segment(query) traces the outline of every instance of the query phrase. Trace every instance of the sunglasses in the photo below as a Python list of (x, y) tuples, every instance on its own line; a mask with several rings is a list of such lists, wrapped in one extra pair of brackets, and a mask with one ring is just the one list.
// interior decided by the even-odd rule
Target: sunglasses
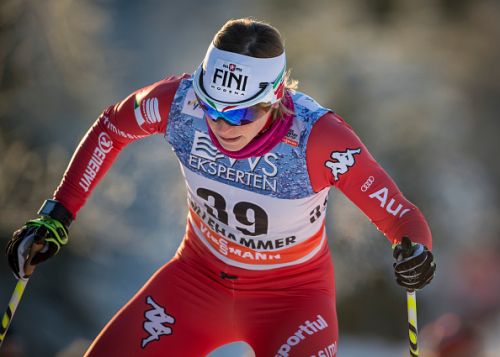
[(221, 119), (225, 121), (229, 124), (233, 126), (239, 126), (249, 124), (253, 122), (258, 119), (271, 108), (271, 105), (262, 104), (264, 103), (254, 105), (249, 107), (231, 110), (223, 111), (219, 111), (211, 106), (210, 104), (205, 102), (196, 96), (200, 107), (207, 116), (214, 122)]
[(285, 74), (285, 66), (281, 71), (277, 77), (273, 82), (260, 82), (260, 89), (256, 94), (249, 98), (241, 101), (229, 102), (225, 102), (219, 101), (209, 95), (204, 88), (203, 81), (205, 74), (202, 63), (195, 72), (193, 76), (193, 87), (196, 97), (201, 108), (211, 120), (215, 121), (222, 119), (231, 125), (235, 126), (248, 124), (258, 119), (265, 112), (270, 109), (272, 104), (277, 102), (282, 98)]

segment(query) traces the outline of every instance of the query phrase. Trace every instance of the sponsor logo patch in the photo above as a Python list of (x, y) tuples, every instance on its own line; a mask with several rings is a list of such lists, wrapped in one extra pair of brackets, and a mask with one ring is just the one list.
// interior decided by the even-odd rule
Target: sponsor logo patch
[(371, 186), (374, 183), (375, 179), (373, 176), (369, 176), (363, 184), (360, 189), (362, 192), (366, 192)]
[[(396, 217), (401, 218), (411, 210), (408, 208), (404, 208), (402, 204), (396, 202), (395, 198), (391, 198), (388, 203), (389, 191), (387, 187), (383, 187), (383, 188), (369, 195), (370, 198), (378, 200), (380, 203), (380, 207), (385, 209), (388, 213)], [(397, 203), (396, 207), (393, 206)]]
[(152, 124), (161, 122), (161, 118), (159, 110), (159, 102), (157, 97), (149, 98), (141, 98), (141, 94), (137, 94), (135, 98), (134, 105), (134, 111), (136, 120), (141, 129), (145, 123)]
[(310, 356), (311, 357), (332, 357), (336, 356), (337, 349), (337, 345), (336, 342), (334, 342), (319, 351), (315, 354)]
[(103, 115), (103, 121), (109, 131), (120, 136), (131, 140), (135, 140), (148, 136), (147, 134), (141, 135), (137, 135), (128, 133), (122, 130), (117, 127), (112, 123), (107, 115)]
[(355, 159), (354, 155), (361, 153), (361, 147), (356, 149), (348, 149), (342, 152), (332, 152), (330, 156), (335, 161), (326, 161), (324, 165), (331, 169), (335, 181), (338, 181), (340, 175), (345, 174), (349, 169), (351, 167), (355, 164)]
[(287, 338), (286, 342), (281, 346), (275, 356), (276, 357), (288, 357), (294, 346), (299, 344), (310, 336), (315, 334), (328, 327), (328, 323), (326, 321), (321, 315), (317, 315), (317, 319), (312, 322), (307, 320), (299, 326), (296, 332)]
[(199, 131), (196, 131), (191, 151), (191, 154), (211, 161), (216, 161), (220, 159), (224, 158), (224, 156), (213, 144), (209, 135)]
[(283, 142), (294, 147), (296, 147), (299, 145), (302, 128), (301, 122), (294, 120), (293, 123), (285, 137), (282, 139), (282, 143)]
[(187, 91), (186, 95), (181, 112), (184, 114), (186, 114), (197, 118), (202, 119), (204, 115), (203, 111), (199, 105), (193, 89), (192, 88)]
[(146, 311), (145, 314), (146, 320), (143, 325), (143, 329), (150, 335), (146, 338), (142, 339), (141, 343), (141, 347), (145, 348), (147, 344), (153, 341), (158, 341), (162, 335), (171, 335), (173, 332), (171, 327), (163, 325), (166, 324), (174, 324), (176, 319), (172, 316), (167, 314), (164, 308), (156, 303), (150, 295), (146, 299), (146, 303), (150, 305), (152, 309)]
[(106, 154), (110, 152), (113, 143), (112, 140), (107, 133), (103, 132), (102, 131), (99, 135), (98, 140), (98, 145), (101, 151), (102, 150)]
[(188, 164), (191, 168), (225, 180), (240, 183), (245, 186), (276, 192), (277, 188), (277, 181), (275, 177), (278, 173), (278, 167), (276, 163), (278, 159), (277, 154), (271, 152), (261, 156), (244, 159), (248, 167), (247, 169), (241, 169), (233, 167), (239, 160), (227, 157), (220, 152), (213, 144), (208, 134), (196, 130), (188, 161)]
[(250, 73), (250, 67), (220, 59), (219, 58), (216, 62), (212, 78), (210, 80), (210, 84), (211, 88), (221, 92), (244, 96), (245, 94)]
[(105, 132), (101, 132), (98, 137), (98, 142), (95, 148), (82, 176), (79, 181), (79, 186), (87, 193), (90, 187), (98, 173), (107, 155), (111, 151), (113, 144), (113, 142), (110, 136)]

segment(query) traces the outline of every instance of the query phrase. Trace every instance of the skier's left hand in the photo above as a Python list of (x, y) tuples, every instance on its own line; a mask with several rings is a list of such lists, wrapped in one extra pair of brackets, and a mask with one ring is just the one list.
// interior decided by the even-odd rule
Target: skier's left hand
[(408, 237), (403, 237), (402, 242), (394, 247), (393, 254), (396, 261), (393, 265), (397, 283), (409, 290), (415, 290), (423, 288), (426, 285), (432, 280), (435, 274), (436, 266), (432, 252), (425, 246), (419, 243), (412, 243)]

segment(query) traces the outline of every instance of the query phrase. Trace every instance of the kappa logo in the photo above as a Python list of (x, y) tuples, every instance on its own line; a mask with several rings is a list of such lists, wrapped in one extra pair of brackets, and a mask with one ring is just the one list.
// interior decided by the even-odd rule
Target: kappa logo
[(199, 131), (196, 131), (191, 151), (191, 154), (203, 158), (207, 159), (211, 161), (216, 161), (220, 159), (224, 158), (224, 155), (218, 151), (216, 147), (213, 144), (209, 135)]
[(336, 161), (332, 162), (332, 161), (325, 161), (325, 166), (331, 169), (335, 181), (338, 181), (340, 175), (345, 174), (349, 169), (351, 167), (355, 164), (355, 160), (354, 155), (361, 153), (361, 147), (356, 149), (348, 149), (343, 152), (331, 152), (331, 158)]
[(158, 98), (154, 97), (153, 98), (141, 99), (139, 94), (135, 97), (134, 107), (134, 111), (136, 120), (138, 125), (142, 127), (145, 123), (152, 124), (161, 122), (161, 118), (159, 110), (159, 103)]
[(161, 335), (172, 335), (172, 328), (164, 325), (165, 324), (175, 324), (175, 318), (171, 316), (166, 313), (164, 308), (160, 306), (153, 300), (151, 296), (147, 296), (146, 302), (153, 308), (145, 312), (145, 316), (147, 320), (143, 323), (143, 328), (149, 335), (149, 337), (142, 339), (141, 347), (144, 348), (149, 343), (155, 340), (159, 340)]

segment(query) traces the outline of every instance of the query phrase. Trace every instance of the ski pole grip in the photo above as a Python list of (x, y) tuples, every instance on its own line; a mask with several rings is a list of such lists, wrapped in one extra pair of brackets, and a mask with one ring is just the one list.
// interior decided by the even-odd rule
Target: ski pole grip
[(38, 243), (34, 242), (31, 247), (30, 252), (28, 258), (25, 263), (24, 268), (25, 275), (29, 275), (28, 276), (32, 275), (35, 269), (36, 265), (31, 264), (31, 262), (34, 257), (34, 256), (45, 248), (45, 244), (43, 243)]

